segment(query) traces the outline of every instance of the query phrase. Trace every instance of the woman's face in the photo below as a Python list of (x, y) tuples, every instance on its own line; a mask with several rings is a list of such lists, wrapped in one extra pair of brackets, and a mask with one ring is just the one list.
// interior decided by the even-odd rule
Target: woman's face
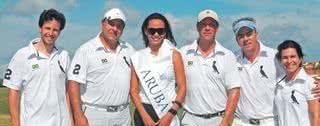
[(147, 36), (149, 42), (149, 46), (160, 46), (162, 42), (166, 35), (165, 30), (166, 32), (165, 28), (165, 24), (162, 20), (158, 19), (151, 19), (148, 24), (147, 28), (145, 29), (145, 33)]
[(281, 51), (281, 62), (284, 67), (285, 70), (287, 74), (294, 74), (297, 70), (298, 69), (300, 68), (300, 64), (302, 63), (302, 58), (299, 58), (298, 54), (295, 48), (288, 48)]

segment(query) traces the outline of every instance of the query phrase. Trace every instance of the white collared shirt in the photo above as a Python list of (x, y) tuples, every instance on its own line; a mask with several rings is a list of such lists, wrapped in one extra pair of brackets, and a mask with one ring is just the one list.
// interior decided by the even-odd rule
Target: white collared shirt
[(247, 120), (251, 118), (261, 119), (263, 118), (270, 117), (274, 116), (273, 109), (274, 92), (276, 83), (278, 79), (284, 76), (284, 73), (277, 60), (275, 57), (277, 51), (271, 48), (265, 46), (259, 41), (260, 49), (259, 54), (255, 60), (251, 64), (244, 55), (241, 50), (235, 53), (237, 57), (238, 66), (238, 70), (240, 74), (240, 77), (242, 81), (242, 87), (240, 90), (240, 97), (236, 112), (236, 115), (241, 119)]
[[(172, 59), (173, 49), (176, 49), (169, 41), (165, 39), (161, 46), (159, 50), (158, 55), (154, 56), (156, 55), (151, 54), (151, 50), (150, 47), (145, 48), (138, 51), (134, 54), (132, 59), (139, 59), (137, 63), (134, 63), (139, 66), (135, 66), (133, 67), (138, 68), (151, 67), (154, 72), (159, 75), (160, 79), (159, 84), (160, 90), (165, 92), (167, 97), (173, 101), (175, 100), (176, 94), (175, 90), (176, 84), (174, 68)], [(151, 102), (147, 96), (141, 84), (139, 84), (140, 91), (139, 94), (140, 97), (142, 102), (147, 104), (151, 104)]]
[(236, 66), (236, 59), (233, 53), (229, 50), (225, 48), (219, 43), (216, 40), (214, 51), (206, 57), (202, 57), (199, 51), (197, 51), (198, 45), (196, 39), (192, 44), (182, 47), (181, 50), (184, 60), (185, 69), (186, 73), (187, 85), (187, 89), (184, 107), (186, 109), (190, 112), (198, 114), (216, 113), (225, 109), (228, 97), (227, 94), (227, 90), (237, 87), (240, 87), (240, 80), (238, 72)]
[(314, 97), (311, 93), (312, 88), (315, 86), (313, 78), (307, 75), (303, 68), (299, 71), (299, 72), (295, 79), (293, 80), (286, 81), (285, 78), (283, 81), (279, 82), (277, 86), (276, 87), (275, 98), (275, 102), (276, 112), (278, 113), (279, 119), (279, 125), (282, 126), (310, 126), (311, 124), (308, 107), (308, 101), (314, 100), (319, 98)]
[(92, 104), (105, 106), (118, 105), (125, 104), (129, 102), (130, 72), (130, 57), (135, 51), (133, 47), (129, 44), (124, 42), (120, 42), (116, 50), (116, 53), (114, 53), (104, 47), (98, 35), (96, 37), (90, 40), (81, 46), (76, 52), (71, 64), (70, 69), (68, 72), (68, 76), (69, 80), (73, 80), (80, 83), (80, 88), (81, 98), (82, 102)]
[(29, 46), (23, 48), (17, 51), (9, 64), (4, 80), (4, 86), (15, 90), (19, 90), (21, 94), (20, 105), (20, 117), (21, 125), (32, 125), (55, 126), (67, 126), (71, 125), (70, 116), (66, 100), (66, 76), (65, 72), (68, 68), (69, 64), (69, 59), (68, 52), (62, 49), (55, 48), (49, 57), (36, 50), (35, 46), (33, 45), (41, 40), (38, 38), (30, 42)]

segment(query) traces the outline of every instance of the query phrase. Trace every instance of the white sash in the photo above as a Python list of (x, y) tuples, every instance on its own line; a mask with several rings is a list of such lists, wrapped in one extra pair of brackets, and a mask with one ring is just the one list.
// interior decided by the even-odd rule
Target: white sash
[[(141, 61), (145, 63), (145, 65), (143, 66), (139, 65), (139, 60), (141, 55), (133, 55), (131, 59), (140, 83), (146, 95), (157, 114), (159, 118), (163, 117), (168, 111), (172, 106), (171, 98), (168, 95), (166, 91), (160, 89), (163, 89), (159, 82), (160, 82), (160, 77), (156, 70), (154, 68), (153, 70), (153, 65), (147, 61)], [(180, 126), (179, 118), (175, 115), (170, 125), (171, 126)], [(170, 44), (169, 46), (166, 40), (162, 43), (162, 47), (160, 48), (169, 48)]]

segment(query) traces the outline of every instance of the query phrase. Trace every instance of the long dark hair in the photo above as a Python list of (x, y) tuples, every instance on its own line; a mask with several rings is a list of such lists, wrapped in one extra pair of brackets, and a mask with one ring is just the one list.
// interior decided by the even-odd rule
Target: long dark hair
[(171, 41), (173, 45), (177, 46), (176, 45), (176, 42), (172, 33), (170, 25), (168, 21), (162, 14), (158, 13), (153, 13), (149, 15), (144, 21), (142, 25), (141, 30), (143, 35), (143, 39), (146, 47), (148, 46), (149, 42), (149, 41), (146, 34), (145, 35), (145, 31), (147, 28), (149, 21), (153, 19), (158, 19), (162, 20), (165, 24), (165, 32), (166, 34), (165, 39), (167, 39)]

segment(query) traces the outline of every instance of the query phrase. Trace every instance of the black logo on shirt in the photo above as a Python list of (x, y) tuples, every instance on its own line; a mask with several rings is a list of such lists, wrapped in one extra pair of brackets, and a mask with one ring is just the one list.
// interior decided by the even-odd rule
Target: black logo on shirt
[(213, 70), (217, 73), (219, 74), (219, 73), (218, 69), (216, 65), (216, 61), (213, 61), (212, 66)]
[(296, 90), (292, 90), (291, 94), (291, 98), (293, 103), (299, 104), (299, 103), (294, 95), (295, 91)]
[(260, 68), (260, 72), (263, 78), (264, 77), (268, 79), (268, 77), (266, 73), (265, 73), (263, 69), (263, 65), (261, 65)]

